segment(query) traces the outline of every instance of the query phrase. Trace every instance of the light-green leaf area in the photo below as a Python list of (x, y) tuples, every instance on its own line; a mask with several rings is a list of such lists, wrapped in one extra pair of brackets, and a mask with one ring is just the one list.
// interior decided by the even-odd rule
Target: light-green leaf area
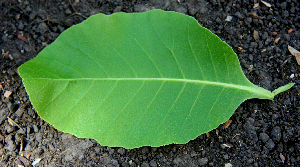
[(289, 84), (272, 92), (256, 86), (247, 80), (241, 69), (237, 55), (228, 45), (207, 29), (200, 26), (194, 18), (180, 13), (158, 10), (154, 10), (142, 13), (118, 13), (110, 15), (99, 14), (91, 16), (86, 20), (64, 31), (55, 41), (40, 52), (36, 57), (19, 67), (19, 73), (22, 79), (31, 102), (40, 117), (61, 131), (72, 134), (78, 137), (95, 139), (102, 146), (133, 148), (148, 146), (157, 147), (174, 143), (181, 144), (186, 143), (200, 135), (216, 128), (221, 124), (227, 121), (242, 102), (249, 98), (273, 99), (275, 95), (290, 88), (294, 84)]

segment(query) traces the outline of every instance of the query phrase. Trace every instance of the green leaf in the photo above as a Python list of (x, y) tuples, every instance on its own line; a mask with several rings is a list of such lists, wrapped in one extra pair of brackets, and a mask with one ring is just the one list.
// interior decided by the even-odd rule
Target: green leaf
[[(19, 67), (19, 73), (22, 79), (31, 102), (40, 116), (59, 130), (76, 135), (77, 137), (92, 138), (98, 141), (101, 145), (134, 148), (144, 146), (160, 146), (175, 143), (186, 143), (190, 140), (217, 127), (228, 120), (238, 106), (244, 101), (251, 98), (272, 99), (280, 90), (272, 93), (249, 82), (242, 72), (237, 56), (229, 46), (208, 30), (200, 26), (194, 18), (178, 13), (159, 10), (153, 10), (145, 13), (118, 13), (110, 15), (99, 14), (92, 16), (85, 21), (68, 29), (59, 36), (57, 40), (40, 52), (37, 57)], [(287, 86), (282, 90), (287, 90), (291, 86)]]

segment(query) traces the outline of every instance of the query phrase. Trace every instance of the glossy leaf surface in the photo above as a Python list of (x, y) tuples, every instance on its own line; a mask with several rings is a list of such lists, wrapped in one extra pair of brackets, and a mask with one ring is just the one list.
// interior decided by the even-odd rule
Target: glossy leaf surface
[[(200, 26), (194, 18), (174, 12), (168, 12), (160, 10), (154, 10), (144, 13), (118, 13), (111, 15), (98, 14), (90, 17), (85, 21), (68, 29), (59, 36), (57, 40), (40, 52), (38, 56), (20, 67), (19, 72), (30, 98), (31, 102), (40, 116), (59, 130), (81, 137), (96, 139), (101, 145), (134, 148), (144, 146), (160, 146), (173, 143), (186, 143), (203, 133), (208, 132), (228, 120), (238, 106), (245, 100), (250, 98), (273, 99), (275, 94), (256, 86), (249, 82), (242, 72), (237, 56), (229, 46), (208, 30)], [(287, 87), (276, 92), (276, 94), (288, 89)]]

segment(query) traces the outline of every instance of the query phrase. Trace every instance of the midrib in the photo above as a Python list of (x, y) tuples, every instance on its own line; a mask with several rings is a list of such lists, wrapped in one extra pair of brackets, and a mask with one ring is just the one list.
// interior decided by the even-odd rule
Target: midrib
[(111, 81), (159, 81), (176, 82), (180, 82), (191, 83), (202, 84), (211, 85), (222, 86), (224, 87), (238, 89), (248, 91), (258, 95), (258, 97), (252, 97), (254, 98), (271, 99), (275, 96), (271, 92), (262, 88), (255, 86), (256, 85), (251, 86), (235, 85), (237, 84), (226, 83), (210, 81), (200, 80), (184, 79), (164, 78), (85, 78), (67, 79), (63, 79), (43, 78), (24, 78), (24, 80), (27, 79), (39, 80), (40, 79), (42, 80), (47, 79), (51, 80), (55, 80), (78, 81), (86, 80)]

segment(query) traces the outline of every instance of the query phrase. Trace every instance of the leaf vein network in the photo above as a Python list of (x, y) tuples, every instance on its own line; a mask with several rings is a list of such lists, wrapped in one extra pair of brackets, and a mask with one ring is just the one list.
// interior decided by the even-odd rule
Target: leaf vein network
[[(154, 25), (153, 24), (151, 18), (150, 20), (151, 25), (153, 28), (155, 33), (156, 33), (160, 40), (165, 46), (172, 54), (172, 55), (175, 60), (179, 70), (180, 70), (181, 73), (183, 78), (185, 79), (185, 76), (183, 71), (177, 59), (173, 50), (174, 49), (170, 49), (165, 43), (161, 37), (161, 36), (157, 31)], [(174, 42), (174, 37), (173, 40)]]
[(184, 90), (186, 86), (186, 81), (183, 86), (183, 87), (178, 95), (170, 108), (166, 114), (164, 118), (161, 122), (159, 126), (157, 128), (155, 133), (157, 134), (160, 127), (164, 122), (169, 114), (170, 112), (173, 108), (181, 95)]
[(162, 82), (161, 86), (159, 88), (156, 92), (156, 93), (145, 110), (143, 113), (143, 114), (137, 123), (132, 129), (129, 133), (130, 135), (134, 130), (138, 125), (139, 125), (141, 121), (145, 116), (146, 113), (152, 104), (154, 100), (155, 99), (162, 88), (165, 82)]
[(207, 38), (207, 31), (209, 30), (205, 30), (205, 39), (207, 46), (208, 49), (210, 53), (211, 62), (213, 67), (216, 79), (218, 82), (218, 78), (215, 65), (213, 61), (211, 50), (208, 43)]
[(116, 121), (119, 116), (125, 109), (132, 101), (132, 99), (136, 98), (135, 97), (142, 88), (144, 85), (145, 81), (143, 81), (141, 85), (137, 91), (135, 93), (126, 104), (121, 110), (109, 124), (107, 127), (109, 127), (105, 130), (109, 130), (108, 129), (110, 126), (111, 125)]
[(194, 59), (195, 59), (197, 63), (201, 73), (203, 80), (205, 78), (201, 67), (198, 60), (196, 56), (193, 48), (191, 44), (189, 30), (188, 28), (188, 43), (189, 41), (190, 50), (192, 51)]

